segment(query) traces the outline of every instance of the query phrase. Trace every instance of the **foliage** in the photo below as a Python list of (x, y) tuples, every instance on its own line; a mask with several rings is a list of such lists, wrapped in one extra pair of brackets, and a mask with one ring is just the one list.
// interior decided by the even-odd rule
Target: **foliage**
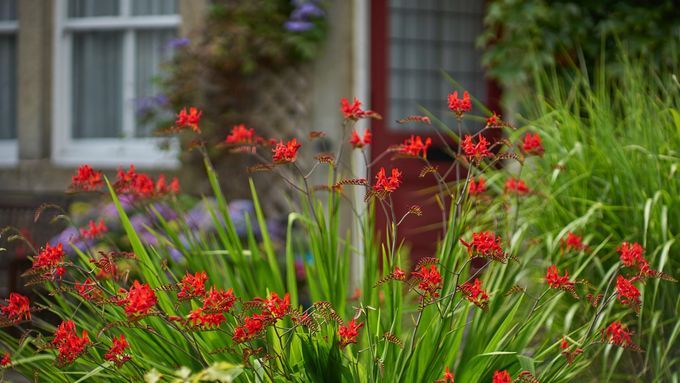
[(632, 57), (638, 57), (657, 70), (666, 70), (676, 65), (678, 56), (677, 42), (680, 37), (680, 14), (674, 1), (670, 0), (638, 1), (593, 1), (497, 0), (490, 3), (485, 18), (485, 30), (479, 40), (479, 44), (485, 47), (483, 62), (488, 68), (488, 73), (516, 91), (517, 85), (532, 80), (534, 70), (542, 70), (555, 66), (568, 66), (577, 61), (589, 69), (597, 67), (598, 63), (606, 63), (608, 75), (622, 76), (623, 64), (614, 57), (605, 57), (606, 52), (619, 52), (622, 47)]
[[(296, 156), (321, 134), (279, 142), (258, 136), (254, 130), (236, 126), (220, 148), (232, 155), (263, 159), (252, 171), (267, 171), (282, 177), (294, 192), (284, 243), (277, 243), (270, 232), (256, 186), (249, 180), (254, 212), (245, 215), (246, 237), (238, 235), (208, 151), (217, 149), (200, 134), (200, 113), (180, 113), (174, 129), (194, 136), (216, 202), (206, 204), (215, 232), (195, 231), (181, 220), (171, 223), (155, 208), (160, 200), (182, 213), (176, 188), (134, 170), (120, 171), (114, 183), (86, 165), (73, 178), (73, 191), (103, 192), (114, 204), (132, 252), (123, 252), (102, 233), (102, 240), (82, 250), (73, 245), (76, 256), (68, 259), (59, 246), (46, 246), (33, 256), (33, 267), (25, 273), (27, 283), (41, 287), (31, 303), (16, 294), (2, 306), (1, 324), (22, 333), (1, 332), (0, 339), (8, 353), (1, 365), (53, 382), (82, 381), (177, 381), (193, 375), (193, 380), (370, 382), (425, 381), (456, 382), (569, 382), (581, 378), (594, 358), (644, 358), (654, 354), (655, 372), (639, 371), (662, 380), (672, 374), (673, 364), (663, 366), (678, 336), (677, 316), (670, 311), (676, 297), (658, 293), (663, 288), (677, 289), (667, 266), (676, 225), (667, 221), (677, 200), (663, 189), (655, 199), (646, 188), (677, 170), (673, 139), (649, 152), (636, 147), (604, 148), (599, 141), (583, 141), (603, 153), (597, 160), (562, 164), (546, 177), (556, 158), (572, 160), (584, 146), (560, 138), (554, 124), (571, 123), (573, 135), (606, 134), (580, 130), (582, 111), (573, 116), (574, 91), (563, 103), (562, 113), (544, 109), (539, 119), (516, 130), (498, 116), (470, 116), (472, 96), (455, 92), (448, 98), (451, 111), (457, 116), (458, 126), (450, 129), (429, 113), (404, 119), (434, 126), (460, 146), (445, 148), (455, 160), (448, 170), (434, 168), (426, 158), (430, 140), (414, 137), (384, 154), (422, 162), (422, 177), (434, 177), (438, 185), (430, 194), (442, 206), (442, 236), (436, 253), (411, 265), (407, 252), (397, 241), (400, 223), (421, 212), (417, 204), (402, 212), (392, 201), (403, 181), (399, 169), (374, 169), (365, 161), (367, 180), (348, 171), (346, 151), (318, 156), (316, 165), (302, 170)], [(604, 180), (632, 170), (598, 167), (614, 159), (632, 168), (625, 155), (609, 159), (604, 157), (630, 150), (657, 165), (658, 174), (638, 173), (647, 179), (639, 192), (631, 185), (615, 200), (588, 198), (588, 182), (580, 173), (564, 175), (564, 167), (590, 171)], [(133, 209), (155, 218), (144, 229), (183, 254), (174, 259), (167, 248), (142, 241), (121, 198), (132, 199)], [(374, 112), (362, 109), (359, 102), (342, 101), (344, 139), (360, 135), (353, 130), (358, 119), (381, 117)], [(650, 114), (629, 116), (639, 123), (655, 117), (677, 130), (676, 106), (643, 100)], [(310, 303), (302, 303), (295, 254), (302, 254)], [(652, 198), (643, 221), (630, 212), (640, 206), (626, 202), (636, 192), (638, 200)], [(344, 230), (339, 217), (344, 209), (351, 209), (360, 236)], [(579, 237), (561, 241), (567, 231), (588, 227), (585, 245)], [(474, 135), (459, 137), (455, 132), (485, 120)], [(351, 295), (350, 276), (360, 272), (360, 292)], [(350, 188), (362, 188), (365, 201), (349, 201)], [(321, 172), (328, 181), (320, 185), (309, 184), (315, 172)], [(375, 213), (386, 215), (386, 227), (375, 228)], [(463, 178), (453, 182), (445, 181), (458, 165)], [(573, 185), (583, 185), (576, 196), (561, 194)], [(370, 136), (364, 136), (354, 149), (364, 152)], [(651, 264), (633, 241), (645, 244)], [(610, 369), (603, 369), (603, 381), (611, 380)], [(9, 239), (21, 239), (8, 228)], [(597, 225), (585, 226), (600, 214)], [(353, 256), (363, 263), (351, 267)], [(539, 135), (520, 135), (529, 129)], [(650, 333), (661, 330), (663, 339)], [(620, 234), (608, 226), (618, 224)], [(650, 326), (642, 322), (651, 314)], [(629, 215), (609, 213), (628, 210)]]

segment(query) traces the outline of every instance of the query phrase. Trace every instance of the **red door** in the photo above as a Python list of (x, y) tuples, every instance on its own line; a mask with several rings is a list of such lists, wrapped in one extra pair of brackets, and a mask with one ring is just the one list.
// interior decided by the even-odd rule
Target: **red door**
[[(482, 31), (484, 1), (475, 0), (372, 0), (371, 5), (371, 108), (383, 116), (383, 120), (373, 120), (372, 161), (391, 146), (400, 144), (413, 134), (432, 138), (433, 144), (428, 151), (428, 160), (443, 173), (453, 164), (453, 160), (443, 149), (443, 145), (431, 127), (418, 123), (398, 124), (395, 120), (411, 115), (422, 115), (421, 106), (440, 118), (451, 127), (455, 127), (455, 119), (447, 108), (447, 94), (454, 90), (441, 71), (450, 75), (475, 97), (484, 102), (493, 110), (498, 110), (499, 89), (495, 84), (486, 80), (480, 61), (481, 52), (476, 48), (475, 40)], [(410, 216), (399, 227), (399, 237), (410, 247), (412, 259), (433, 256), (442, 231), (441, 209), (434, 198), (435, 193), (427, 190), (437, 186), (432, 174), (422, 178), (418, 176), (426, 164), (418, 159), (393, 159), (388, 155), (377, 161), (373, 169), (398, 167), (403, 173), (403, 184), (393, 196), (397, 218), (401, 216), (413, 205), (420, 205), (423, 216)], [(386, 220), (382, 211), (377, 209), (377, 228), (384, 233)], [(479, 125), (466, 122), (463, 128), (472, 129)], [(456, 170), (450, 173), (448, 180), (455, 180)], [(473, 107), (472, 114), (483, 115)]]

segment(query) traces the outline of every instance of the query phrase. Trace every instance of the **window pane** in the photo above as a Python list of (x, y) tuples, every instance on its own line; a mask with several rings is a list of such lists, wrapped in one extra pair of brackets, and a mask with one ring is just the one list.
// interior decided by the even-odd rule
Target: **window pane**
[(155, 127), (153, 121), (149, 121), (149, 115), (164, 110), (165, 98), (162, 94), (158, 83), (162, 74), (161, 67), (164, 62), (172, 56), (172, 48), (169, 43), (178, 34), (174, 28), (165, 30), (136, 31), (135, 81), (136, 93), (135, 105), (137, 126), (136, 135), (142, 137), (151, 135)]
[(72, 130), (74, 138), (89, 138), (122, 137), (122, 125), (122, 32), (87, 32), (74, 34), (73, 39), (72, 114)]
[(132, 3), (132, 15), (138, 16), (145, 15), (168, 15), (177, 14), (177, 0), (134, 0)]
[(12, 21), (17, 19), (17, 7), (16, 0), (0, 0), (0, 21)]
[(16, 111), (17, 107), (16, 100), (16, 37), (13, 35), (0, 35), (0, 139), (12, 139), (16, 138)]
[[(410, 114), (422, 114), (418, 106), (423, 106), (436, 115), (443, 117), (444, 122), (451, 126), (455, 126), (455, 121), (448, 111), (446, 98), (452, 87), (442, 74), (442, 70), (449, 74), (475, 97), (483, 101), (487, 100), (483, 68), (480, 63), (480, 52), (475, 45), (476, 38), (482, 31), (482, 23), (484, 2), (476, 0), (390, 0), (389, 13), (389, 117), (388, 121), (394, 121)], [(397, 128), (408, 129), (407, 125), (401, 125)]]
[(68, 16), (71, 18), (91, 17), (110, 16), (117, 16), (120, 12), (120, 0), (69, 0), (68, 7)]

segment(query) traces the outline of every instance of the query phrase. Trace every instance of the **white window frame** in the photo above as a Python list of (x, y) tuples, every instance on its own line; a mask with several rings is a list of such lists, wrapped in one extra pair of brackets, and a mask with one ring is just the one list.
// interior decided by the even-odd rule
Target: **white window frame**
[[(15, 166), (18, 162), (18, 141), (15, 137), (14, 139), (0, 139), (0, 167), (10, 167)], [(19, 25), (17, 20), (13, 20), (11, 21), (0, 21), (0, 34), (6, 35), (11, 34), (18, 35), (18, 31)], [(17, 92), (14, 97), (18, 98)], [(18, 111), (14, 111), (17, 115), (18, 118)], [(18, 72), (18, 66), (16, 62), (17, 68)], [(16, 128), (18, 131), (18, 126)]]
[[(179, 15), (129, 16), (112, 16), (71, 19), (67, 17), (68, 0), (55, 0), (55, 12), (53, 98), (53, 114), (52, 159), (55, 164), (63, 166), (76, 166), (87, 163), (93, 166), (115, 168), (131, 164), (144, 168), (171, 169), (179, 167), (179, 144), (176, 139), (160, 138), (140, 138), (134, 136), (136, 122), (134, 109), (135, 87), (135, 75), (134, 64), (135, 44), (134, 31), (146, 29), (173, 28), (179, 29), (181, 19)], [(71, 84), (73, 31), (101, 31), (123, 31), (123, 113), (122, 124), (123, 138), (106, 138), (76, 139), (72, 138), (71, 102), (72, 102)], [(131, 0), (120, 0), (121, 15), (131, 15)], [(169, 143), (170, 147), (164, 150), (159, 147), (164, 142)]]

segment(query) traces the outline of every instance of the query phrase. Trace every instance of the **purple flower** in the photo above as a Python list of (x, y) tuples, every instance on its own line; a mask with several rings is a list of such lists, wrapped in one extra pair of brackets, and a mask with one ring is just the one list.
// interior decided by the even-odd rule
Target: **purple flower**
[(310, 30), (314, 28), (314, 23), (307, 21), (287, 21), (284, 23), (284, 27), (289, 31), (294, 32), (302, 32)]
[(310, 18), (318, 17), (322, 17), (325, 15), (323, 10), (313, 3), (307, 2), (300, 5), (291, 13), (290, 20), (300, 21), (304, 21)]
[(190, 40), (189, 39), (185, 37), (180, 37), (182, 38), (175, 38), (168, 41), (167, 46), (173, 48), (178, 48), (186, 46), (190, 44)]

